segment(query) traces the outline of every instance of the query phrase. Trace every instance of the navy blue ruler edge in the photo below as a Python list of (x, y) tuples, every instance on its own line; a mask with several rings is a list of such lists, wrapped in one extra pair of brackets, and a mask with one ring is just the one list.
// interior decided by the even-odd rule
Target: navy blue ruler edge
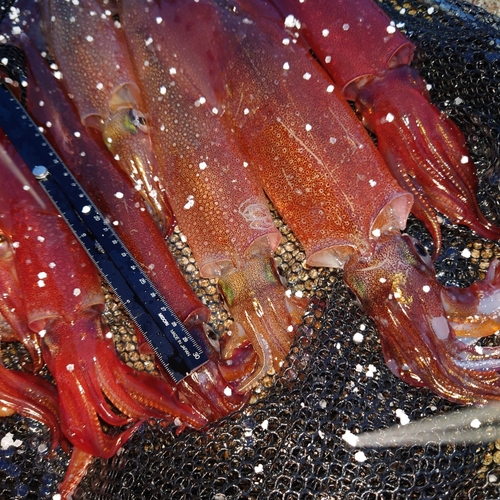
[(124, 306), (148, 342), (162, 364), (176, 383), (205, 363), (208, 359), (206, 354), (183, 325), (132, 256), (124, 244), (62, 161), (16, 98), (4, 86), (0, 84), (0, 126), (18, 151), (62, 216)]

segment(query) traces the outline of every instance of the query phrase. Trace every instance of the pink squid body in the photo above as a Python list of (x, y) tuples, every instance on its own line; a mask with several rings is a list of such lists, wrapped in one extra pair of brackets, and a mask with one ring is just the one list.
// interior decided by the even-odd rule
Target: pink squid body
[[(229, 309), (235, 320), (234, 336), (226, 348), (226, 356), (231, 357), (234, 349), (248, 338), (259, 357), (259, 364), (250, 378), (239, 388), (245, 391), (273, 367), (277, 370), (288, 353), (294, 328), (303, 311), (304, 302), (286, 296), (275, 269), (272, 254), (282, 238), (274, 225), (261, 187), (253, 178), (245, 158), (240, 152), (236, 139), (220, 116), (225, 112), (216, 94), (225, 88), (220, 66), (211, 53), (224, 45), (212, 6), (204, 4), (177, 2), (151, 5), (147, 2), (123, 1), (121, 17), (137, 67), (135, 72), (141, 76), (143, 93), (147, 98), (154, 142), (168, 197), (180, 226), (186, 236), (200, 267), (201, 276), (217, 278)], [(204, 47), (199, 46), (200, 40), (204, 40)]]

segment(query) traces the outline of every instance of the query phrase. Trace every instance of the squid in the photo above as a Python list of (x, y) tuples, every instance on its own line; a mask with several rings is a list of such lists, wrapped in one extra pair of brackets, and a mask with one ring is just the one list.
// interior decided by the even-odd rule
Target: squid
[(416, 70), (410, 67), (415, 48), (401, 33), (383, 10), (373, 0), (271, 0), (281, 12), (283, 22), (310, 48), (347, 99), (354, 102), (364, 123), (377, 137), (379, 151), (400, 185), (414, 195), (413, 214), (424, 223), (434, 240), (433, 260), (440, 254), (442, 243), (441, 232), (436, 210), (449, 218), (451, 222), (468, 226), (483, 238), (500, 239), (500, 227), (492, 223), (482, 214), (476, 199), (478, 184), (475, 167), (465, 143), (464, 136), (452, 120), (430, 103), (428, 87)]
[(223, 343), (223, 359), (230, 359), (249, 341), (257, 356), (255, 367), (247, 369), (247, 377), (237, 388), (244, 393), (254, 386), (268, 373), (278, 372), (289, 352), (296, 326), (300, 322), (306, 303), (306, 299), (287, 295), (276, 270), (272, 255), (282, 238), (274, 224), (262, 189), (250, 173), (233, 136), (221, 123), (219, 112), (224, 113), (214, 91), (207, 84), (207, 72), (217, 78), (218, 66), (211, 67), (205, 55), (198, 52), (199, 39), (204, 38), (208, 44), (221, 44), (217, 19), (211, 17), (211, 10), (200, 6), (202, 22), (196, 25), (196, 38), (189, 37), (188, 32), (195, 25), (189, 3), (144, 2), (120, 1), (120, 20), (124, 28), (148, 109), (153, 141), (163, 182), (178, 223), (187, 238), (203, 277), (218, 278), (220, 291), (234, 320), (231, 337)]
[[(101, 320), (104, 302), (100, 278), (93, 264), (40, 187), (30, 180), (31, 173), (2, 133), (1, 142), (10, 161), (0, 163), (3, 180), (0, 190), (3, 212), (10, 240), (16, 243), (14, 256), (15, 268), (24, 297), (27, 325), (39, 337), (43, 358), (54, 378), (57, 388), (58, 414), (63, 435), (73, 446), (72, 459), (60, 490), (65, 499), (78, 484), (93, 456), (110, 458), (147, 418), (156, 418), (170, 420), (178, 419), (179, 425), (201, 428), (207, 424), (207, 418), (192, 407), (182, 402), (176, 389), (166, 381), (148, 374), (137, 372), (118, 359), (111, 334)], [(103, 432), (100, 419), (113, 428), (127, 426), (117, 434)], [(25, 414), (25, 403), (20, 403), (19, 411)], [(106, 398), (122, 413), (115, 413)], [(40, 394), (39, 385), (34, 385), (35, 395)], [(11, 165), (16, 167), (13, 175)]]
[[(0, 290), (2, 297), (0, 304), (0, 341), (5, 342), (19, 342), (23, 344), (31, 358), (31, 363), (23, 363), (23, 370), (9, 370), (0, 360), (0, 415), (7, 416), (15, 413), (38, 420), (50, 429), (52, 437), (51, 449), (54, 450), (61, 441), (60, 421), (57, 409), (58, 405), (57, 391), (51, 383), (40, 376), (35, 375), (43, 366), (40, 342), (38, 336), (28, 327), (23, 295), (21, 290), (14, 263), (14, 252), (13, 243), (8, 235), (9, 229), (7, 214), (8, 209), (5, 205), (5, 201), (1, 198), (0, 203)], [(0, 161), (10, 161), (2, 148), (0, 152)]]
[(361, 124), (331, 79), (301, 45), (281, 43), (287, 34), (281, 17), (271, 4), (264, 2), (233, 2), (230, 9), (223, 1), (196, 3), (199, 12), (203, 3), (209, 5), (220, 24), (225, 44), (216, 47), (207, 40), (198, 40), (198, 46), (202, 52), (209, 46), (214, 64), (222, 66), (225, 87), (219, 97), (223, 105), (223, 118), (247, 151), (250, 167), (259, 179), (267, 195), (304, 247), (308, 264), (344, 268), (344, 281), (358, 297), (366, 313), (373, 318), (379, 332), (386, 362), (392, 371), (408, 383), (428, 387), (446, 399), (468, 404), (500, 398), (500, 350), (496, 348), (475, 348), (465, 334), (484, 336), (494, 333), (498, 328), (500, 285), (500, 269), (497, 262), (493, 263), (485, 280), (464, 291), (440, 285), (422, 246), (401, 233), (412, 205), (412, 195), (399, 187)]
[[(231, 335), (211, 344), (205, 336), (209, 310), (192, 294), (166, 248), (161, 219), (137, 181), (118, 165), (122, 153), (106, 154), (104, 141), (93, 141), (84, 113), (85, 72), (68, 66), (62, 73), (81, 77), (71, 101), (26, 36), (18, 38), (28, 61), (27, 109), (38, 124), (181, 319), (210, 353), (210, 361), (175, 388), (167, 378), (138, 373), (118, 360), (108, 330), (102, 322), (103, 296), (96, 270), (36, 185), (25, 180), (31, 175), (2, 134), (0, 140), (14, 168), (24, 176), (22, 183), (1, 161), (1, 228), (13, 254), (5, 252), (5, 263), (12, 264), (26, 305), (24, 322), (32, 332), (34, 367), (39, 365), (37, 345), (55, 380), (58, 393), (41, 400), (32, 415), (49, 426), (57, 443), (57, 428), (73, 446), (73, 456), (60, 493), (69, 498), (93, 456), (111, 457), (147, 418), (165, 419), (198, 429), (238, 408), (247, 400), (246, 394), (267, 373), (279, 369), (292, 343), (296, 324), (306, 302), (285, 293), (271, 256), (280, 238), (271, 221), (264, 192), (304, 246), (308, 265), (344, 268), (344, 279), (378, 328), (386, 362), (395, 374), (412, 385), (427, 386), (445, 398), (467, 404), (500, 399), (500, 348), (474, 347), (475, 339), (489, 335), (499, 328), (500, 266), (494, 261), (485, 280), (462, 290), (438, 284), (430, 260), (422, 246), (402, 232), (416, 195), (400, 187), (331, 76), (311, 56), (307, 44), (294, 43), (275, 4), (261, 0), (215, 0), (148, 2), (119, 2), (120, 25), (113, 24), (110, 14), (104, 13), (105, 28), (89, 28), (86, 16), (80, 18), (80, 36), (108, 33), (111, 41), (124, 36), (120, 56), (137, 76), (134, 85), (122, 90), (111, 78), (106, 97), (128, 102), (124, 109), (140, 110), (148, 124), (147, 152), (156, 158), (155, 176), (173, 206), (178, 222), (187, 235), (204, 276), (218, 277), (222, 294), (236, 322)], [(52, 15), (71, 23), (70, 6), (51, 1)], [(97, 114), (98, 129), (115, 119), (111, 102), (106, 101), (106, 114)], [(21, 391), (21, 402), (11, 402), (8, 411), (25, 412), (29, 404)], [(61, 38), (52, 37), (51, 48), (56, 55), (56, 45), (73, 42), (61, 29)], [(98, 5), (87, 0), (80, 4), (100, 12)], [(112, 429), (104, 434), (101, 419)]]
[(50, 51), (56, 59), (68, 91), (73, 95), (83, 124), (99, 131), (105, 144), (120, 166), (128, 175), (145, 200), (147, 205), (163, 233), (168, 233), (172, 219), (171, 211), (164, 199), (158, 177), (157, 167), (152, 148), (150, 135), (140, 91), (134, 77), (121, 32), (115, 29), (109, 21), (110, 11), (103, 8), (100, 3), (92, 0), (83, 0), (79, 2), (70, 2), (63, 0), (51, 0), (44, 3), (43, 14), (44, 30)]
[[(143, 269), (147, 273), (157, 289), (166, 299), (172, 309), (194, 338), (210, 355), (210, 361), (180, 383), (183, 398), (187, 400), (199, 411), (213, 420), (223, 417), (239, 408), (247, 399), (245, 395), (238, 392), (232, 380), (244, 375), (223, 376), (221, 372), (225, 367), (220, 364), (218, 346), (213, 347), (207, 339), (210, 310), (200, 301), (184, 278), (167, 246), (159, 229), (155, 224), (140, 195), (123, 173), (112, 164), (102, 147), (93, 140), (79, 121), (76, 113), (57, 79), (53, 76), (46, 63), (27, 36), (21, 36), (20, 44), (29, 62), (28, 75), (27, 108), (33, 118), (41, 126), (49, 121), (53, 124), (46, 132), (47, 139), (55, 146), (58, 152), (107, 219), (112, 222), (113, 227)], [(51, 106), (40, 105), (51, 101)], [(144, 342), (142, 350), (148, 352)], [(232, 371), (229, 365), (225, 371)], [(164, 377), (169, 378), (165, 371)]]

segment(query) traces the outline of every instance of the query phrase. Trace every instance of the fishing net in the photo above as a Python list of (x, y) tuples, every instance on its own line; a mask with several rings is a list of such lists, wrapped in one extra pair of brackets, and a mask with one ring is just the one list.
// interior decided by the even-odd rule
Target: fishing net
[[(300, 333), (281, 375), (266, 379), (243, 410), (211, 426), (205, 433), (186, 431), (176, 436), (172, 428), (155, 422), (143, 426), (114, 458), (106, 461), (96, 458), (75, 494), (75, 499), (202, 499), (219, 500), (242, 499), (432, 499), (492, 499), (500, 497), (500, 445), (437, 445), (362, 450), (361, 456), (342, 439), (346, 431), (355, 432), (384, 428), (398, 423), (407, 416), (411, 420), (458, 410), (457, 406), (440, 399), (427, 390), (412, 388), (395, 378), (384, 363), (376, 331), (344, 285), (339, 272), (304, 268), (304, 255), (288, 228), (278, 221), (285, 240), (276, 257), (293, 290), (299, 289), (313, 297), (313, 305), (306, 315)], [(479, 199), (482, 210), (492, 220), (500, 221), (500, 175), (498, 146), (500, 135), (500, 20), (462, 1), (381, 1), (383, 7), (417, 47), (414, 64), (431, 86), (431, 97), (438, 107), (448, 113), (464, 131), (480, 177)], [(14, 416), (0, 420), (0, 499), (52, 499), (70, 458), (60, 449), (49, 459), (49, 431), (35, 421)], [(443, 252), (436, 264), (437, 276), (446, 285), (466, 286), (483, 275), (493, 255), (500, 253), (498, 246), (478, 238), (467, 229), (454, 226), (443, 218)], [(171, 237), (171, 247), (196, 289), (215, 305), (214, 283), (196, 278), (194, 262), (178, 231)], [(411, 218), (407, 231), (431, 248), (431, 239), (421, 224)], [(4, 363), (17, 365), (24, 354), (14, 345), (3, 344)], [(222, 328), (230, 319), (214, 305), (215, 328)], [(128, 362), (129, 351), (124, 348), (121, 356)], [(116, 332), (118, 345), (127, 343)]]

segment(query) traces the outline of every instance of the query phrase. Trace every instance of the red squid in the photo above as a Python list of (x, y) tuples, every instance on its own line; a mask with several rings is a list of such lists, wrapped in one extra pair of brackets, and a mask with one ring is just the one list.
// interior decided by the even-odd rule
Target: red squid
[(488, 220), (481, 212), (476, 199), (478, 185), (475, 168), (461, 131), (447, 116), (430, 103), (427, 86), (416, 70), (410, 67), (415, 46), (403, 36), (384, 11), (371, 0), (272, 0), (280, 10), (285, 26), (307, 44), (347, 99), (355, 102), (365, 124), (377, 137), (379, 150), (399, 184), (414, 195), (413, 214), (424, 222), (434, 240), (433, 259), (437, 257), (441, 249), (441, 232), (435, 209), (449, 217), (452, 222), (467, 225), (481, 236), (491, 239), (500, 239), (500, 228)]
[[(19, 175), (13, 175), (8, 163), (1, 163), (3, 181), (0, 188), (1, 200), (5, 204), (8, 235), (16, 245), (14, 259), (19, 282), (24, 297), (28, 327), (39, 335), (44, 360), (56, 382), (58, 394), (58, 410), (63, 434), (73, 446), (73, 455), (66, 477), (61, 486), (61, 492), (66, 496), (78, 484), (93, 456), (111, 457), (146, 418), (178, 419), (179, 424), (199, 428), (206, 426), (207, 418), (179, 400), (178, 391), (162, 379), (137, 372), (118, 359), (112, 336), (100, 319), (105, 304), (100, 278), (89, 258), (39, 186), (29, 180), (32, 175), (2, 133), (2, 143)], [(130, 426), (117, 434), (103, 432), (100, 419), (114, 427)], [(115, 413), (106, 398), (122, 413)]]
[(307, 301), (287, 294), (277, 273), (272, 255), (282, 238), (274, 224), (262, 190), (248, 170), (233, 135), (222, 125), (219, 114), (224, 112), (205, 76), (209, 71), (217, 78), (216, 71), (196, 49), (200, 38), (220, 43), (217, 19), (211, 18), (211, 10), (200, 6), (200, 23), (196, 24), (196, 38), (189, 37), (189, 31), (196, 21), (190, 4), (155, 3), (122, 0), (120, 4), (120, 19), (126, 34), (147, 105), (153, 140), (163, 181), (176, 217), (197, 260), (202, 277), (219, 278), (219, 287), (234, 321), (231, 338), (224, 344), (224, 358), (233, 358), (235, 349), (250, 341), (259, 361), (238, 388), (245, 392), (271, 371), (279, 371), (294, 338), (295, 326), (300, 320)]
[[(217, 47), (204, 41), (198, 43), (199, 50), (207, 56), (207, 46), (214, 64), (222, 67), (225, 86), (219, 95), (224, 111), (223, 117), (232, 129), (239, 132), (241, 144), (247, 149), (250, 165), (276, 208), (304, 246), (308, 264), (343, 267), (345, 281), (359, 298), (365, 311), (373, 318), (379, 331), (386, 361), (393, 372), (409, 383), (428, 386), (443, 397), (464, 403), (477, 403), (500, 398), (500, 353), (498, 348), (477, 348), (457, 337), (452, 325), (479, 321), (473, 328), (480, 336), (494, 333), (499, 314), (500, 276), (498, 265), (493, 263), (487, 279), (464, 291), (440, 285), (429, 262), (420, 254), (422, 247), (400, 232), (404, 227), (413, 197), (397, 185), (363, 127), (328, 76), (301, 45), (281, 43), (286, 36), (281, 17), (267, 2), (233, 2), (230, 9), (224, 2), (212, 1), (211, 5), (220, 23), (225, 44)], [(449, 316), (451, 308), (455, 314), (452, 320)], [(468, 311), (461, 309), (466, 303)]]
[[(60, 441), (60, 427), (58, 411), (58, 401), (56, 388), (51, 383), (40, 376), (24, 371), (7, 369), (0, 360), (0, 415), (5, 416), (15, 413), (32, 418), (48, 426), (52, 436), (52, 449), (56, 448)], [(29, 329), (27, 322), (24, 301), (15, 270), (12, 244), (5, 229), (0, 232), (0, 291), (2, 298), (0, 305), (0, 317), (4, 323), (0, 329), (0, 339), (2, 343), (17, 341), (24, 344), (32, 358), (32, 363), (23, 365), (25, 369), (39, 371), (43, 364), (39, 342), (37, 335)], [(6, 223), (6, 212), (5, 207), (0, 199), (0, 226), (4, 227)], [(6, 158), (1, 158), (0, 162), (4, 162)], [(0, 157), (2, 157), (3, 150), (0, 150)]]
[[(184, 398), (190, 401), (199, 411), (213, 419), (220, 418), (237, 409), (245, 402), (246, 397), (236, 391), (236, 387), (220, 374), (219, 356), (207, 341), (209, 310), (196, 296), (180, 271), (161, 234), (143, 203), (141, 196), (124, 175), (114, 167), (102, 147), (93, 140), (79, 121), (76, 112), (58, 82), (51, 73), (46, 63), (26, 36), (21, 36), (21, 44), (28, 61), (28, 76), (27, 107), (34, 120), (40, 124), (53, 123), (46, 131), (46, 135), (87, 192), (91, 194), (94, 201), (105, 217), (112, 221), (113, 227), (177, 315), (198, 343), (202, 344), (206, 351), (211, 351), (210, 361), (180, 383)], [(43, 105), (50, 102), (50, 106)]]
[[(0, 197), (0, 318), (4, 321), (0, 333), (0, 341), (5, 342), (12, 342), (16, 341), (22, 343), (27, 350), (31, 358), (31, 362), (23, 364), (23, 370), (9, 370), (0, 362), (0, 402), (2, 406), (1, 413), (4, 416), (15, 413), (32, 418), (48, 426), (52, 435), (52, 449), (55, 449), (61, 440), (58, 407), (58, 400), (56, 388), (47, 380), (34, 374), (42, 368), (43, 364), (39, 336), (29, 328), (23, 295), (15, 267), (14, 258), (14, 249), (19, 243), (13, 242), (9, 236), (11, 225), (8, 206), (5, 199)], [(12, 161), (2, 147), (0, 153), (0, 163), (5, 165)]]

